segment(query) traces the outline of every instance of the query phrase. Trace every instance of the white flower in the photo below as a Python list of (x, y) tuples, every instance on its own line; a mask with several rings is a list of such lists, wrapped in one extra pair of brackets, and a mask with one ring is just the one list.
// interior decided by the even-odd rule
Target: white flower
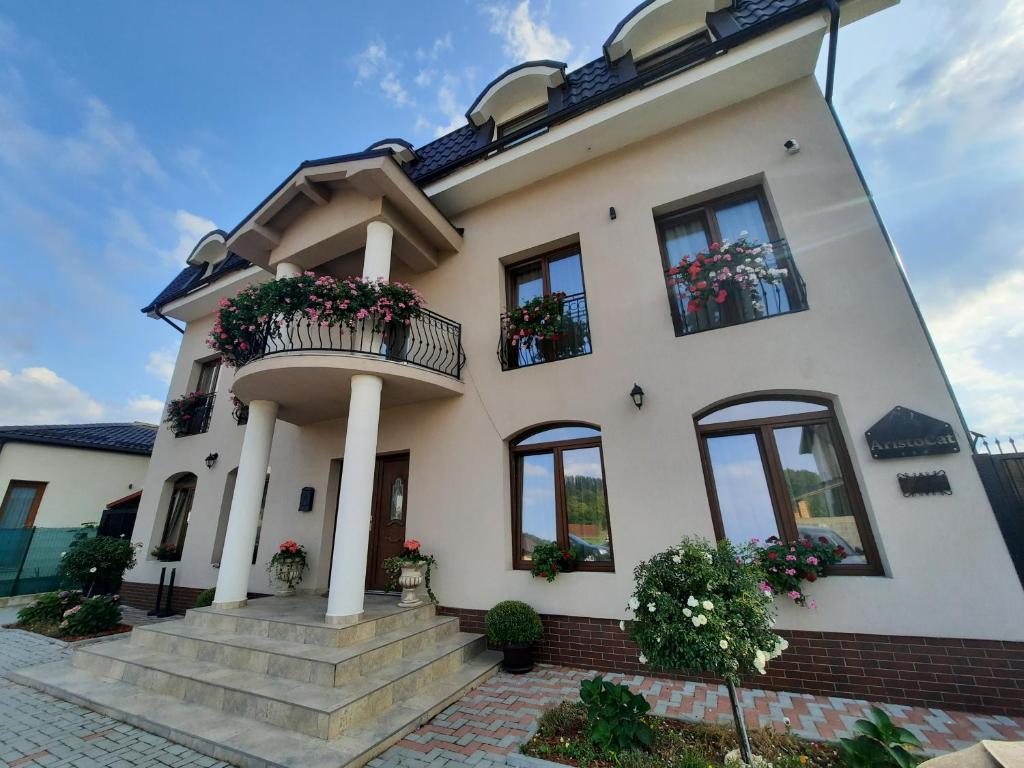
[(619, 625), (620, 630), (626, 631), (625, 630), (626, 628), (624, 620), (620, 620)]
[(692, 617), (692, 610), (688, 608), (684, 608), (682, 612), (684, 616), (688, 618)]
[(60, 554), (60, 557), (63, 558), (67, 555), (66, 551), (62, 551)]
[(755, 653), (755, 657), (753, 663), (756, 670), (763, 675), (767, 673), (765, 668), (766, 664), (769, 659), (768, 655), (764, 651), (757, 649)]
[(708, 622), (707, 618), (704, 614), (700, 614), (695, 618), (700, 621), (700, 625), (704, 625)]
[(638, 661), (642, 664), (646, 664), (648, 660), (646, 656), (645, 655), (641, 653), (638, 657)]
[(691, 619), (693, 626), (698, 627), (701, 625), (700, 618), (699, 616), (696, 616)]
[(714, 609), (714, 604), (709, 600), (705, 600), (701, 603), (704, 610), (710, 611)]
[(720, 648), (724, 650), (728, 648), (729, 643), (725, 639), (721, 639), (719, 643)]
[(687, 600), (687, 606), (693, 608), (699, 606), (699, 601), (695, 600), (697, 599), (691, 595)]
[(97, 570), (96, 566), (89, 569), (90, 574), (91, 573), (95, 573)]
[(647, 604), (648, 611), (654, 613), (656, 609), (656, 604), (653, 602)]
[(681, 563), (682, 562), (682, 558), (678, 555), (673, 555), (672, 558), (673, 563), (677, 564), (677, 565)]
[(713, 561), (713, 556), (709, 553), (705, 552), (704, 555), (707, 561), (707, 562), (712, 563)]
[(635, 611), (639, 608), (640, 602), (638, 598), (634, 597), (629, 600), (628, 606), (629, 605), (630, 610)]

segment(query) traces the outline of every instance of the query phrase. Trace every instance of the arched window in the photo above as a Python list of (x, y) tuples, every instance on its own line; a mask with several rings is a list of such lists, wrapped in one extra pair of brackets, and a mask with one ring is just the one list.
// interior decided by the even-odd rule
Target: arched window
[(183, 548), (196, 487), (197, 478), (194, 474), (186, 473), (174, 481), (170, 497), (163, 529), (159, 544), (174, 546), (177, 556), (171, 559), (180, 560)]
[(735, 401), (697, 415), (697, 430), (716, 536), (738, 543), (775, 536), (788, 541), (806, 537), (825, 538), (845, 548), (849, 556), (836, 570), (844, 573), (879, 574), (879, 560), (850, 460), (830, 402), (824, 400), (775, 396)]
[(512, 469), (514, 563), (517, 568), (529, 568), (534, 545), (543, 542), (553, 542), (576, 551), (578, 568), (582, 570), (613, 570), (613, 555), (605, 485), (600, 429), (580, 424), (560, 424), (531, 429), (513, 440), (510, 445)]

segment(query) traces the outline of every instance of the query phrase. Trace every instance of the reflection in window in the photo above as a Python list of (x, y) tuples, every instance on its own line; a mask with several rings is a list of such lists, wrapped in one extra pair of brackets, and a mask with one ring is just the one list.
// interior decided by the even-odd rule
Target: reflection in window
[(187, 474), (174, 483), (160, 543), (174, 546), (177, 553), (176, 559), (180, 559), (189, 521), (196, 485), (197, 477), (193, 474)]
[(708, 487), (717, 535), (739, 544), (776, 535), (788, 542), (803, 537), (822, 538), (845, 549), (848, 556), (838, 568), (849, 572), (878, 573), (878, 560), (867, 519), (832, 409), (828, 404), (816, 401), (784, 400), (752, 400), (723, 407), (697, 420), (709, 482)]
[(515, 532), (517, 563), (529, 562), (535, 545), (542, 542), (556, 542), (561, 546), (574, 549), (581, 568), (610, 569), (613, 561), (609, 520), (604, 481), (600, 431), (591, 427), (574, 425), (555, 427), (530, 434), (512, 443), (516, 528)]

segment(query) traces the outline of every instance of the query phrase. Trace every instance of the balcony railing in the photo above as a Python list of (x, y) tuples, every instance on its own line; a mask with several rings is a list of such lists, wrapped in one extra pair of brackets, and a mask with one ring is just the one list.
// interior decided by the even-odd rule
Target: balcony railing
[(331, 353), (376, 358), (414, 366), (459, 379), (465, 362), (465, 354), (461, 344), (461, 324), (428, 310), (423, 310), (420, 316), (412, 320), (410, 325), (388, 325), (375, 328), (371, 322), (357, 323), (354, 328), (322, 325), (302, 316), (296, 316), (280, 324), (273, 319), (251, 336), (249, 356), (239, 363), (239, 368), (253, 361), (279, 354), (299, 352)]
[(765, 257), (766, 266), (787, 272), (777, 282), (761, 281), (753, 290), (732, 285), (724, 286), (728, 298), (721, 304), (711, 301), (697, 311), (687, 312), (691, 296), (685, 285), (678, 284), (671, 278), (666, 278), (676, 335), (686, 335), (805, 310), (808, 308), (805, 284), (798, 271), (786, 241), (780, 240), (772, 243), (772, 252)]
[(191, 412), (191, 416), (184, 429), (175, 432), (175, 437), (182, 437), (204, 433), (208, 431), (216, 396), (211, 393), (197, 396), (195, 404)]
[(527, 346), (522, 343), (513, 344), (507, 316), (503, 315), (501, 319), (500, 335), (497, 354), (504, 371), (585, 355), (592, 351), (586, 297), (583, 292), (565, 297), (563, 304), (563, 316), (567, 319), (565, 332), (556, 340), (533, 341)]

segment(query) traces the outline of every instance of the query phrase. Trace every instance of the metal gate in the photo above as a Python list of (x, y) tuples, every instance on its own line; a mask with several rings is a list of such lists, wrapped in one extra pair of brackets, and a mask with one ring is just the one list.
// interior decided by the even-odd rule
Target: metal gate
[(1024, 584), (1024, 453), (1015, 452), (1011, 453), (978, 453), (974, 455), (974, 460), (1008, 549), (1023, 586)]

